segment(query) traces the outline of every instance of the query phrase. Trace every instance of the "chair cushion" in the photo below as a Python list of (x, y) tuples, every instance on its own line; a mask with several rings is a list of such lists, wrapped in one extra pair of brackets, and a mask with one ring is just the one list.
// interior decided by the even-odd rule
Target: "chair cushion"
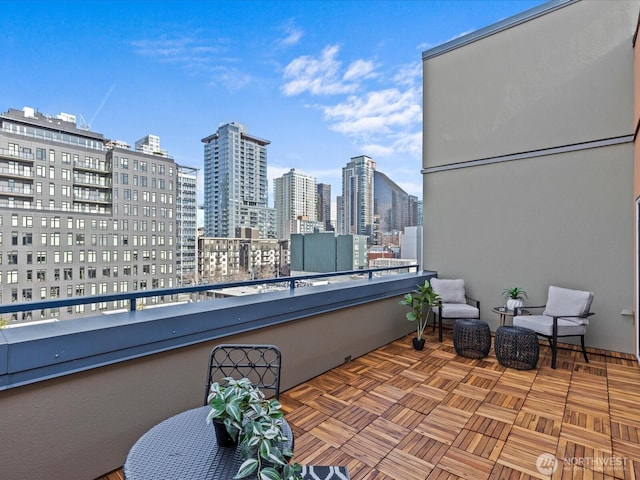
[[(442, 318), (463, 318), (461, 319), (470, 318), (479, 318), (479, 311), (476, 307), (469, 305), (465, 303), (443, 303), (442, 306), (443, 311), (442, 314)], [(439, 312), (439, 307), (434, 307), (433, 310), (437, 316)]]
[[(528, 328), (543, 335), (552, 336), (553, 324), (553, 318), (545, 315), (526, 315), (522, 316), (517, 316), (513, 318), (513, 326)], [(584, 335), (586, 331), (586, 325), (569, 319), (558, 318), (558, 336)]]
[(465, 288), (463, 279), (445, 279), (431, 278), (430, 283), (434, 290), (440, 297), (443, 304), (466, 304)]
[[(588, 314), (593, 298), (593, 292), (574, 290), (553, 286), (549, 286), (547, 303), (543, 315), (552, 316), (582, 316)], [(573, 319), (581, 323), (589, 323), (587, 322), (580, 322), (581, 319)]]

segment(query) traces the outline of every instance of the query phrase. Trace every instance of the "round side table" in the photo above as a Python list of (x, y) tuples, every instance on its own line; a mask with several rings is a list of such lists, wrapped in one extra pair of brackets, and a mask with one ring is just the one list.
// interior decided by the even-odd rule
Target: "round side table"
[(477, 359), (486, 357), (489, 353), (491, 346), (491, 333), (488, 324), (484, 321), (476, 319), (459, 319), (455, 321), (453, 332), (453, 342), (456, 353), (464, 357)]
[[(515, 316), (513, 310), (510, 310), (503, 306), (498, 307), (493, 307), (492, 312), (499, 315), (500, 326), (505, 325), (507, 319), (511, 318), (511, 319)], [(527, 315), (531, 312), (525, 309), (519, 309), (519, 315)]]

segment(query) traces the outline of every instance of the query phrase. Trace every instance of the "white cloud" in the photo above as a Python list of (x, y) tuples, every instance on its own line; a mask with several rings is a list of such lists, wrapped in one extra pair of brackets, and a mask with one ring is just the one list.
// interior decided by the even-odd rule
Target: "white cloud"
[(376, 76), (374, 70), (374, 65), (372, 62), (363, 60), (357, 60), (351, 64), (343, 76), (343, 80), (348, 81), (352, 81), (361, 79), (366, 78), (372, 78)]
[(343, 64), (337, 58), (340, 48), (336, 45), (326, 46), (318, 58), (307, 55), (299, 57), (291, 61), (285, 68), (283, 77), (285, 81), (281, 91), (287, 96), (293, 96), (308, 92), (314, 95), (330, 95), (351, 93), (357, 90), (359, 80), (373, 76), (373, 63), (362, 60), (358, 60), (350, 64), (343, 75), (339, 75)]
[(298, 44), (303, 36), (303, 31), (295, 26), (291, 20), (286, 25), (282, 26), (281, 29), (285, 36), (278, 42), (284, 46), (292, 46)]
[(354, 136), (367, 138), (375, 134), (391, 134), (396, 127), (408, 126), (422, 121), (422, 111), (420, 105), (420, 91), (416, 88), (410, 88), (404, 91), (393, 88), (389, 89), (369, 92), (362, 96), (350, 96), (347, 101), (324, 109), (325, 119), (333, 122), (332, 129), (349, 136)]

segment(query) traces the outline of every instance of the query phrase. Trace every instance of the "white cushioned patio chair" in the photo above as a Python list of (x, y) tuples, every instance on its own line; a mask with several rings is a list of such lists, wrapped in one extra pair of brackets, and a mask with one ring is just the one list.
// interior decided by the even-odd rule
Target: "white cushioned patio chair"
[(430, 283), (434, 290), (440, 297), (440, 301), (438, 305), (433, 307), (434, 315), (434, 330), (435, 328), (435, 318), (437, 318), (439, 331), (439, 341), (443, 342), (443, 326), (442, 319), (479, 319), (480, 311), (480, 302), (466, 295), (464, 279), (447, 279), (431, 278)]
[(550, 344), (552, 352), (552, 360), (551, 367), (556, 369), (557, 348), (558, 338), (562, 337), (579, 336), (583, 355), (586, 362), (588, 362), (584, 339), (590, 316), (594, 314), (590, 310), (593, 299), (593, 292), (568, 289), (555, 286), (549, 286), (547, 304), (540, 306), (525, 306), (527, 310), (545, 308), (541, 315), (518, 315), (518, 309), (514, 312), (513, 325), (530, 329), (534, 331), (540, 336), (547, 338)]

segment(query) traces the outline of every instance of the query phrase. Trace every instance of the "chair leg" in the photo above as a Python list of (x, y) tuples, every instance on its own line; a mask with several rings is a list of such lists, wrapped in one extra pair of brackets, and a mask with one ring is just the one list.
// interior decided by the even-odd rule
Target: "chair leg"
[(589, 361), (587, 356), (587, 352), (585, 346), (584, 335), (582, 335), (580, 336), (581, 340), (581, 343), (582, 351), (585, 361), (586, 362), (588, 363)]
[(551, 368), (554, 369), (556, 368), (557, 347), (557, 339), (548, 338), (551, 346), (552, 353), (552, 357)]
[(442, 317), (440, 313), (438, 317), (439, 321), (439, 342), (442, 342), (443, 340), (443, 330)]

